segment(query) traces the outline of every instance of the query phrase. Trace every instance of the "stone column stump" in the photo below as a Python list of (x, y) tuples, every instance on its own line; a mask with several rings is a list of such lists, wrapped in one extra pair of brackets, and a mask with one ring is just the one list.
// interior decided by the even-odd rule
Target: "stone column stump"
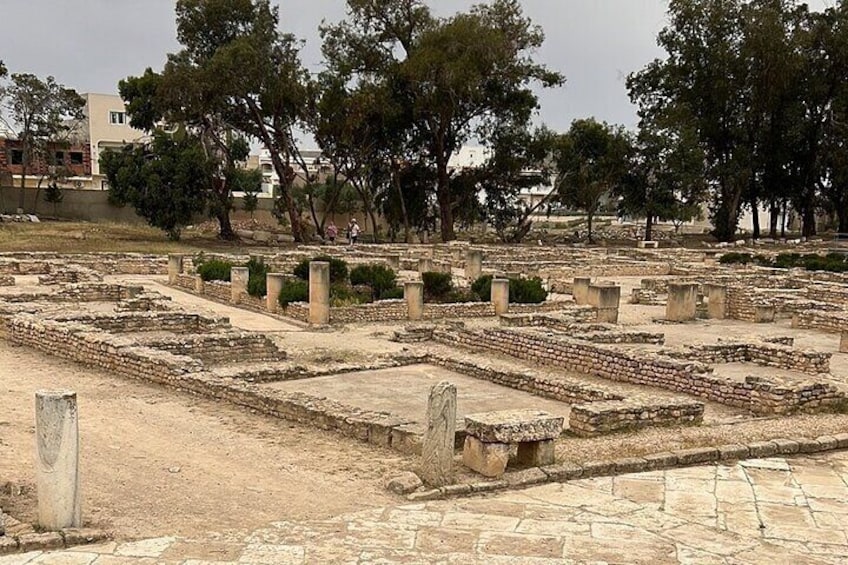
[(38, 523), (43, 529), (52, 530), (82, 526), (81, 513), (79, 474), (79, 440), (77, 398), (74, 391), (37, 391), (35, 397), (36, 475), (38, 507)]
[(404, 283), (404, 296), (407, 306), (407, 316), (410, 321), (419, 321), (423, 318), (424, 304), (424, 287), (423, 282), (415, 281)]
[(708, 302), (707, 306), (708, 318), (713, 319), (725, 319), (727, 315), (727, 287), (722, 285), (709, 285), (707, 289)]
[(280, 273), (267, 273), (266, 278), (266, 310), (270, 312), (276, 312), (280, 309), (279, 302), (279, 296), (283, 286), (286, 276)]
[(497, 315), (506, 314), (509, 309), (509, 279), (493, 279), (491, 282), (491, 301), (494, 306), (496, 316)]
[(588, 293), (591, 282), (591, 278), (587, 277), (577, 277), (573, 279), (572, 290), (572, 295), (574, 302), (578, 305), (584, 305), (588, 304)]
[(691, 321), (696, 319), (696, 312), (698, 285), (693, 283), (668, 283), (668, 296), (666, 316), (666, 320), (677, 322), (682, 322)]
[(600, 323), (609, 323), (614, 324), (618, 322), (621, 293), (621, 287), (613, 284), (590, 284), (588, 288), (587, 297), (587, 303), (597, 309), (596, 321)]
[(184, 255), (178, 254), (170, 254), (168, 257), (168, 278), (169, 284), (176, 284), (177, 276), (182, 273), (184, 259)]
[(453, 460), (455, 440), (457, 391), (455, 386), (447, 382), (443, 381), (431, 388), (428, 400), (426, 419), (427, 425), (422, 444), (422, 453), (421, 478), (426, 484), (437, 487), (448, 485), (453, 482)]
[(231, 272), (231, 301), (234, 303), (239, 303), (243, 297), (247, 295), (249, 275), (249, 271), (247, 267), (232, 267)]
[(482, 251), (476, 250), (470, 250), (466, 253), (465, 270), (465, 277), (469, 282), (473, 282), (482, 275), (482, 270), (483, 256)]
[(330, 266), (329, 262), (319, 261), (313, 261), (309, 263), (309, 324), (316, 326), (325, 326), (329, 324), (330, 320)]
[(418, 271), (420, 275), (426, 272), (433, 272), (434, 269), (433, 264), (433, 260), (429, 257), (421, 257), (418, 261)]

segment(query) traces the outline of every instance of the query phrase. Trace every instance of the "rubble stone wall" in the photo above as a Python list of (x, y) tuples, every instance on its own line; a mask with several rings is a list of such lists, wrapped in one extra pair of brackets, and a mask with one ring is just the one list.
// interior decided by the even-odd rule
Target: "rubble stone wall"
[(704, 403), (690, 401), (646, 404), (626, 401), (613, 401), (611, 402), (597, 402), (572, 406), (569, 416), (568, 428), (571, 433), (581, 437), (592, 437), (611, 433), (637, 430), (653, 426), (671, 426), (698, 425), (703, 421)]
[(848, 330), (848, 311), (824, 312), (826, 311), (799, 311), (794, 314), (792, 321), (792, 327), (802, 329), (812, 329), (830, 333), (839, 333)]

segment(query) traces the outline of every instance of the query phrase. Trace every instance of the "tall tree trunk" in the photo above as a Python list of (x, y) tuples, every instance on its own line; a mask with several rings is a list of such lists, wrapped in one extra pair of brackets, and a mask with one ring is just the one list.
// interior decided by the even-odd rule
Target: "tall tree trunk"
[(652, 241), (653, 214), (649, 213), (648, 212), (646, 220), (645, 241)]
[(448, 242), (455, 239), (454, 222), (452, 206), (452, 197), (450, 189), (449, 176), (447, 166), (447, 159), (440, 155), (438, 159), (437, 167), (438, 171), (437, 193), (437, 197), (439, 209), (441, 238), (443, 242)]
[(815, 207), (811, 204), (807, 204), (804, 208), (802, 220), (802, 237), (810, 237), (816, 235), (815, 214)]
[(403, 223), (404, 223), (404, 242), (408, 244), (412, 243), (411, 237), (412, 237), (410, 224), (401, 185), (398, 171), (394, 169), (393, 173), (394, 179), (393, 179), (397, 192), (401, 207)]
[(759, 239), (761, 234), (760, 224), (759, 217), (759, 209), (758, 202), (756, 196), (752, 196), (750, 201), (750, 205), (752, 210), (752, 215), (753, 239)]
[(779, 205), (776, 199), (772, 199), (770, 203), (769, 233), (769, 237), (772, 239), (777, 239), (777, 226), (779, 222), (779, 218), (780, 212)]
[(844, 205), (839, 207), (837, 211), (838, 225), (838, 230), (839, 234), (848, 234), (848, 206)]
[(588, 211), (587, 216), (588, 241), (591, 245), (594, 242), (592, 235), (592, 224), (594, 212), (592, 211)]
[(787, 201), (785, 198), (782, 203), (781, 224), (781, 238), (786, 238), (787, 209)]
[(22, 159), (21, 178), (19, 193), (19, 199), (18, 208), (22, 214), (23, 213), (25, 204), (25, 190), (26, 176), (28, 165), (27, 161), (26, 150), (24, 150)]
[(232, 227), (229, 212), (227, 209), (220, 209), (216, 214), (216, 218), (219, 223), (219, 237), (224, 240), (234, 240), (236, 237), (235, 233)]

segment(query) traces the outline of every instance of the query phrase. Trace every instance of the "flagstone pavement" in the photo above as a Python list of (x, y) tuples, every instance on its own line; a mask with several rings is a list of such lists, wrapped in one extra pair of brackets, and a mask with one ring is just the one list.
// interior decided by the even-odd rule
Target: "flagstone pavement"
[(204, 539), (160, 538), (121, 543), (114, 542), (54, 552), (36, 552), (0, 557), (0, 565), (118, 565), (175, 564), (190, 565), (340, 563), (467, 564), (643, 563), (647, 564), (848, 563), (848, 451), (814, 456), (745, 461), (733, 466), (713, 465), (553, 484), (481, 497), (401, 505), (306, 523), (278, 522), (251, 533), (210, 534)]

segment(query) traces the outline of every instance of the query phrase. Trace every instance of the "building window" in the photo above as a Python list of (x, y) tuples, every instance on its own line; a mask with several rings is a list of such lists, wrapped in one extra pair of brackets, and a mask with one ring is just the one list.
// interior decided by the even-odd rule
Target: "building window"
[(109, 119), (111, 124), (118, 125), (122, 125), (126, 123), (126, 116), (125, 112), (110, 111)]
[(54, 154), (54, 159), (53, 164), (58, 165), (64, 165), (65, 163), (65, 152), (63, 151), (56, 151)]
[(23, 165), (23, 151), (19, 149), (10, 149), (10, 165)]
[(83, 165), (83, 152), (71, 151), (70, 154), (70, 161), (72, 165)]

